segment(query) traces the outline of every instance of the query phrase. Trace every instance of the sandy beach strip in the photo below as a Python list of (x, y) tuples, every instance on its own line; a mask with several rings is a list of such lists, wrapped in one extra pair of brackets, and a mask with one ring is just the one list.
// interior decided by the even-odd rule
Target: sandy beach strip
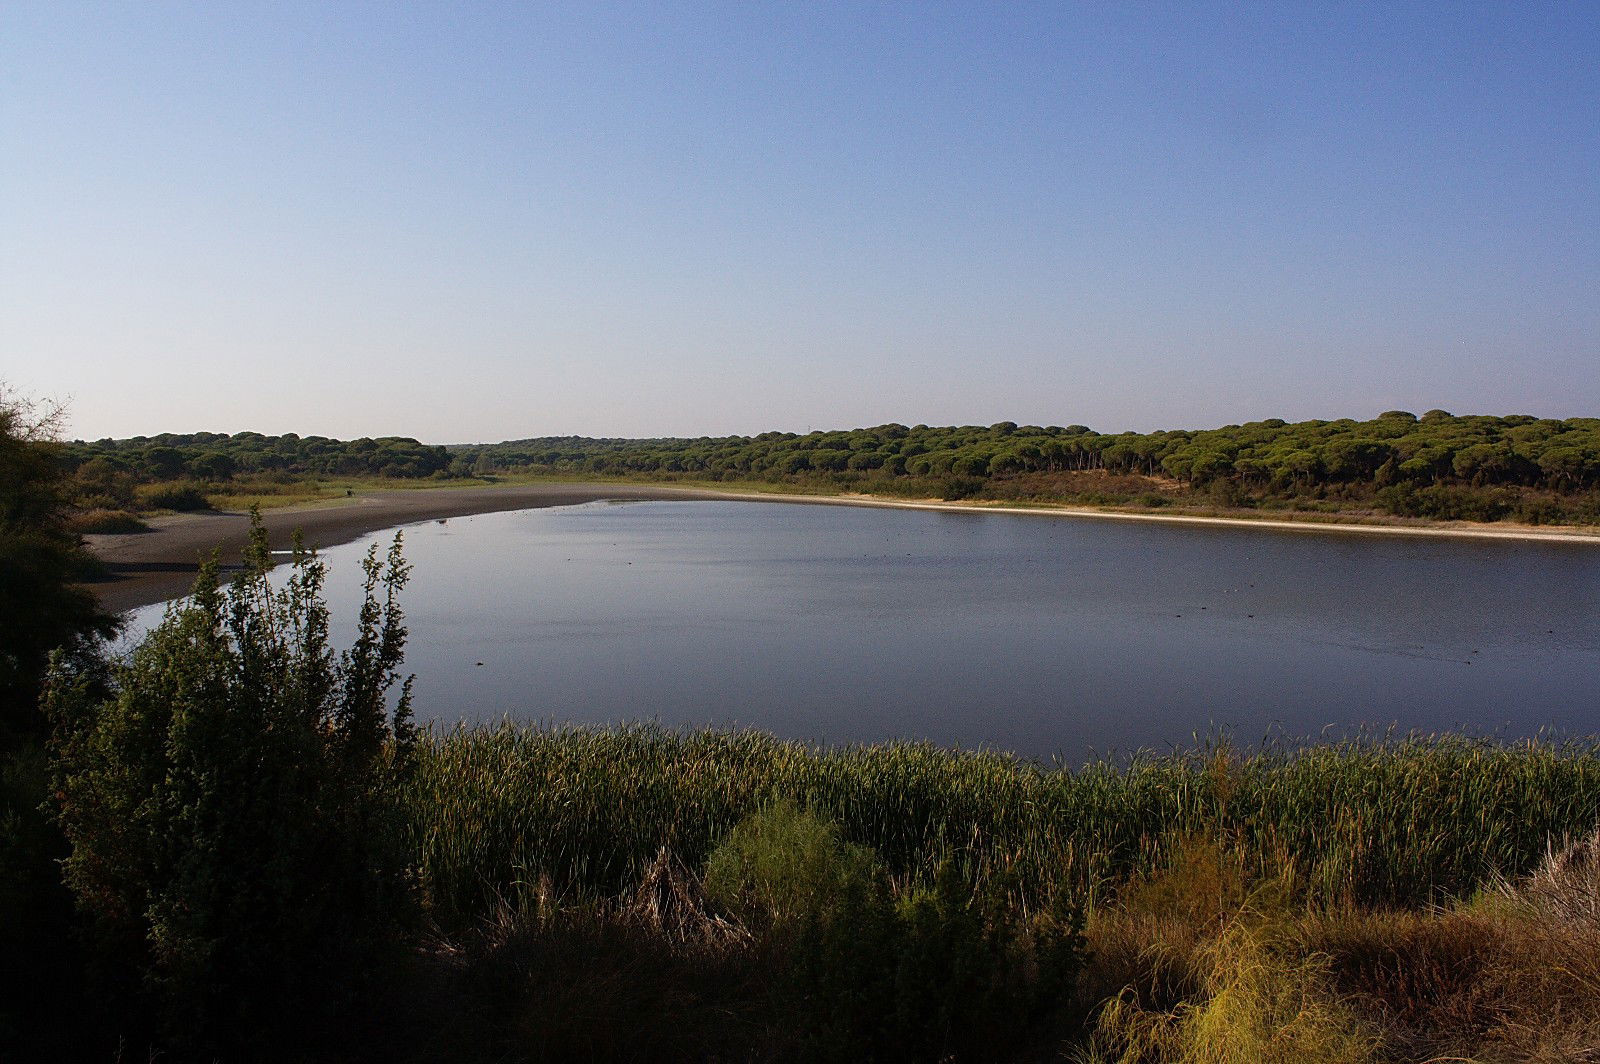
[(1600, 546), (1600, 531), (1570, 526), (1543, 527), (1511, 523), (1485, 524), (1466, 522), (1440, 522), (1432, 524), (1365, 524), (1331, 515), (1327, 518), (1270, 519), (1113, 510), (1069, 506), (1026, 506), (986, 503), (888, 499), (872, 496), (843, 495), (833, 496), (766, 493), (706, 491), (707, 497), (756, 501), (825, 504), (893, 508), (977, 514), (1002, 514), (1150, 522), (1263, 530), (1339, 534), (1368, 534), (1512, 541), (1575, 543)]
[[(799, 504), (843, 505), (975, 514), (1001, 514), (1168, 523), (1276, 532), (1433, 537), (1562, 543), (1600, 546), (1600, 533), (1577, 529), (1442, 523), (1434, 525), (1390, 525), (1130, 512), (1074, 507), (996, 505), (858, 496), (798, 495), (611, 483), (541, 483), (378, 491), (328, 503), (263, 511), (263, 520), (273, 550), (287, 550), (298, 528), (311, 548), (324, 549), (373, 532), (417, 522), (486, 513), (603, 501), (730, 500)], [(190, 589), (201, 560), (219, 549), (224, 563), (237, 562), (248, 535), (248, 517), (242, 512), (217, 512), (152, 518), (150, 532), (127, 535), (92, 535), (84, 538), (110, 570), (110, 578), (92, 585), (103, 606), (114, 613), (179, 597)]]
[[(299, 529), (307, 546), (318, 550), (351, 541), (370, 533), (417, 522), (484, 513), (569, 505), (606, 500), (625, 501), (705, 499), (723, 497), (706, 491), (649, 485), (554, 483), (389, 490), (367, 493), (343, 500), (262, 511), (262, 516), (272, 550), (287, 550)], [(224, 564), (237, 563), (248, 540), (249, 521), (247, 513), (230, 511), (173, 515), (149, 519), (149, 532), (121, 535), (87, 535), (84, 540), (109, 569), (109, 579), (90, 584), (105, 609), (120, 612), (182, 596), (190, 590), (201, 561), (217, 549)]]

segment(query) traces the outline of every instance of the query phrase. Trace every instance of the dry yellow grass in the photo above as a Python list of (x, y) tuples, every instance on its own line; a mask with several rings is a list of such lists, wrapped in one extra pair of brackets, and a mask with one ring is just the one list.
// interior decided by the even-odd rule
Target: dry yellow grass
[(1349, 905), (1317, 906), (1295, 890), (1292, 874), (1255, 880), (1226, 844), (1199, 840), (1177, 850), (1165, 869), (1132, 885), (1089, 924), (1092, 965), (1083, 990), (1100, 1001), (1087, 1046), (1075, 1054), (1085, 1064), (1218, 1064), (1314, 1061), (1527, 1064), (1600, 1060), (1600, 835), (1551, 854), (1537, 870), (1450, 908), (1372, 911)]

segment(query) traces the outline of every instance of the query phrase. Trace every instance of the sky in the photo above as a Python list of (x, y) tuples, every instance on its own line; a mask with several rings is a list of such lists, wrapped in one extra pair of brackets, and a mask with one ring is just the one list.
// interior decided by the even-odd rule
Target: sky
[(1258, 419), (1368, 417), (1389, 409), (1600, 416), (1600, 3), (1532, 3), (669, 3), (96, 3), (12, 0), (0, 7), (0, 377), (12, 390), (69, 404), (68, 435), (86, 439), (194, 431), (410, 436), (440, 444), (554, 435), (699, 436), (904, 424), (1082, 423), (1103, 431), (1201, 428)]

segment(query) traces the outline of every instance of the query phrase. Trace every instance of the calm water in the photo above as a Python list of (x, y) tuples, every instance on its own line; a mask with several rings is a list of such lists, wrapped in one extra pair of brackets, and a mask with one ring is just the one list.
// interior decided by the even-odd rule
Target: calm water
[[(842, 742), (902, 737), (1043, 756), (1170, 747), (1217, 726), (1250, 744), (1272, 731), (1298, 737), (1364, 726), (1518, 735), (1600, 732), (1600, 549), (1588, 546), (1321, 535), (1015, 516), (730, 502), (648, 502), (534, 510), (454, 519), (405, 529), (406, 552), (416, 571), (405, 595), (419, 718), (745, 724), (801, 739)], [(369, 540), (328, 551), (331, 599), (347, 633), (355, 599), (356, 560)], [(159, 607), (136, 614), (136, 628), (159, 617)]]

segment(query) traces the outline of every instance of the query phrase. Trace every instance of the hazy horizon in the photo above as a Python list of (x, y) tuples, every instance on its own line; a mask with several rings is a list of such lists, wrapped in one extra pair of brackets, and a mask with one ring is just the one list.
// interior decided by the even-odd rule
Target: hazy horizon
[(692, 437), (908, 424), (1081, 423), (1103, 432), (1373, 416), (1389, 408), (1564, 417), (1600, 415), (1600, 6), (1589, 4), (1162, 5), (1145, 8), (1054, 5), (422, 4), (395, 8), (311, 3), (111, 6), (21, 2), (0, 10), (0, 135), (13, 147), (0, 178), (0, 378), (25, 394), (69, 401), (68, 435), (86, 439), (200, 431), (406, 437), (451, 444), (543, 436)]
[[(233, 436), (247, 432), (256, 432), (269, 437), (293, 433), (301, 437), (318, 436), (349, 441), (361, 438), (409, 438), (430, 446), (474, 446), (546, 438), (627, 439), (716, 439), (758, 436), (767, 432), (787, 432), (803, 435), (814, 432), (850, 431), (897, 424), (910, 428), (921, 425), (933, 428), (989, 427), (999, 422), (935, 423), (893, 419), (889, 421), (855, 425), (817, 425), (802, 429), (766, 429), (753, 432), (709, 432), (648, 436), (624, 436), (613, 433), (540, 433), (491, 439), (431, 439), (400, 431), (369, 433), (349, 437), (312, 430), (284, 429), (280, 431), (268, 431), (255, 428), (219, 428), (168, 429), (117, 437), (85, 437), (80, 434), (69, 434), (74, 441), (88, 443), (107, 438), (122, 440), (153, 437), (165, 434), (180, 436), (208, 433)], [(1183, 424), (1161, 425), (1149, 429), (1111, 428), (1076, 421), (1056, 422), (1017, 422), (1015, 418), (1000, 420), (1041, 427), (1082, 425), (1102, 435), (1114, 435), (1124, 432), (1197, 431), (1227, 428), (1270, 419), (1277, 415), (1265, 414), (1235, 422), (1212, 424)], [(1483, 411), (1447, 411), (1456, 416), (1486, 416), (1501, 417), (1530, 416), (1560, 420), (1600, 417), (1600, 414), (1546, 415), (1528, 411), (1506, 411), (1502, 413)], [(1381, 411), (1364, 415), (1340, 415), (1336, 417), (1294, 419), (1302, 421), (1373, 421)], [(1436, 407), (1408, 411), (1419, 416)]]

